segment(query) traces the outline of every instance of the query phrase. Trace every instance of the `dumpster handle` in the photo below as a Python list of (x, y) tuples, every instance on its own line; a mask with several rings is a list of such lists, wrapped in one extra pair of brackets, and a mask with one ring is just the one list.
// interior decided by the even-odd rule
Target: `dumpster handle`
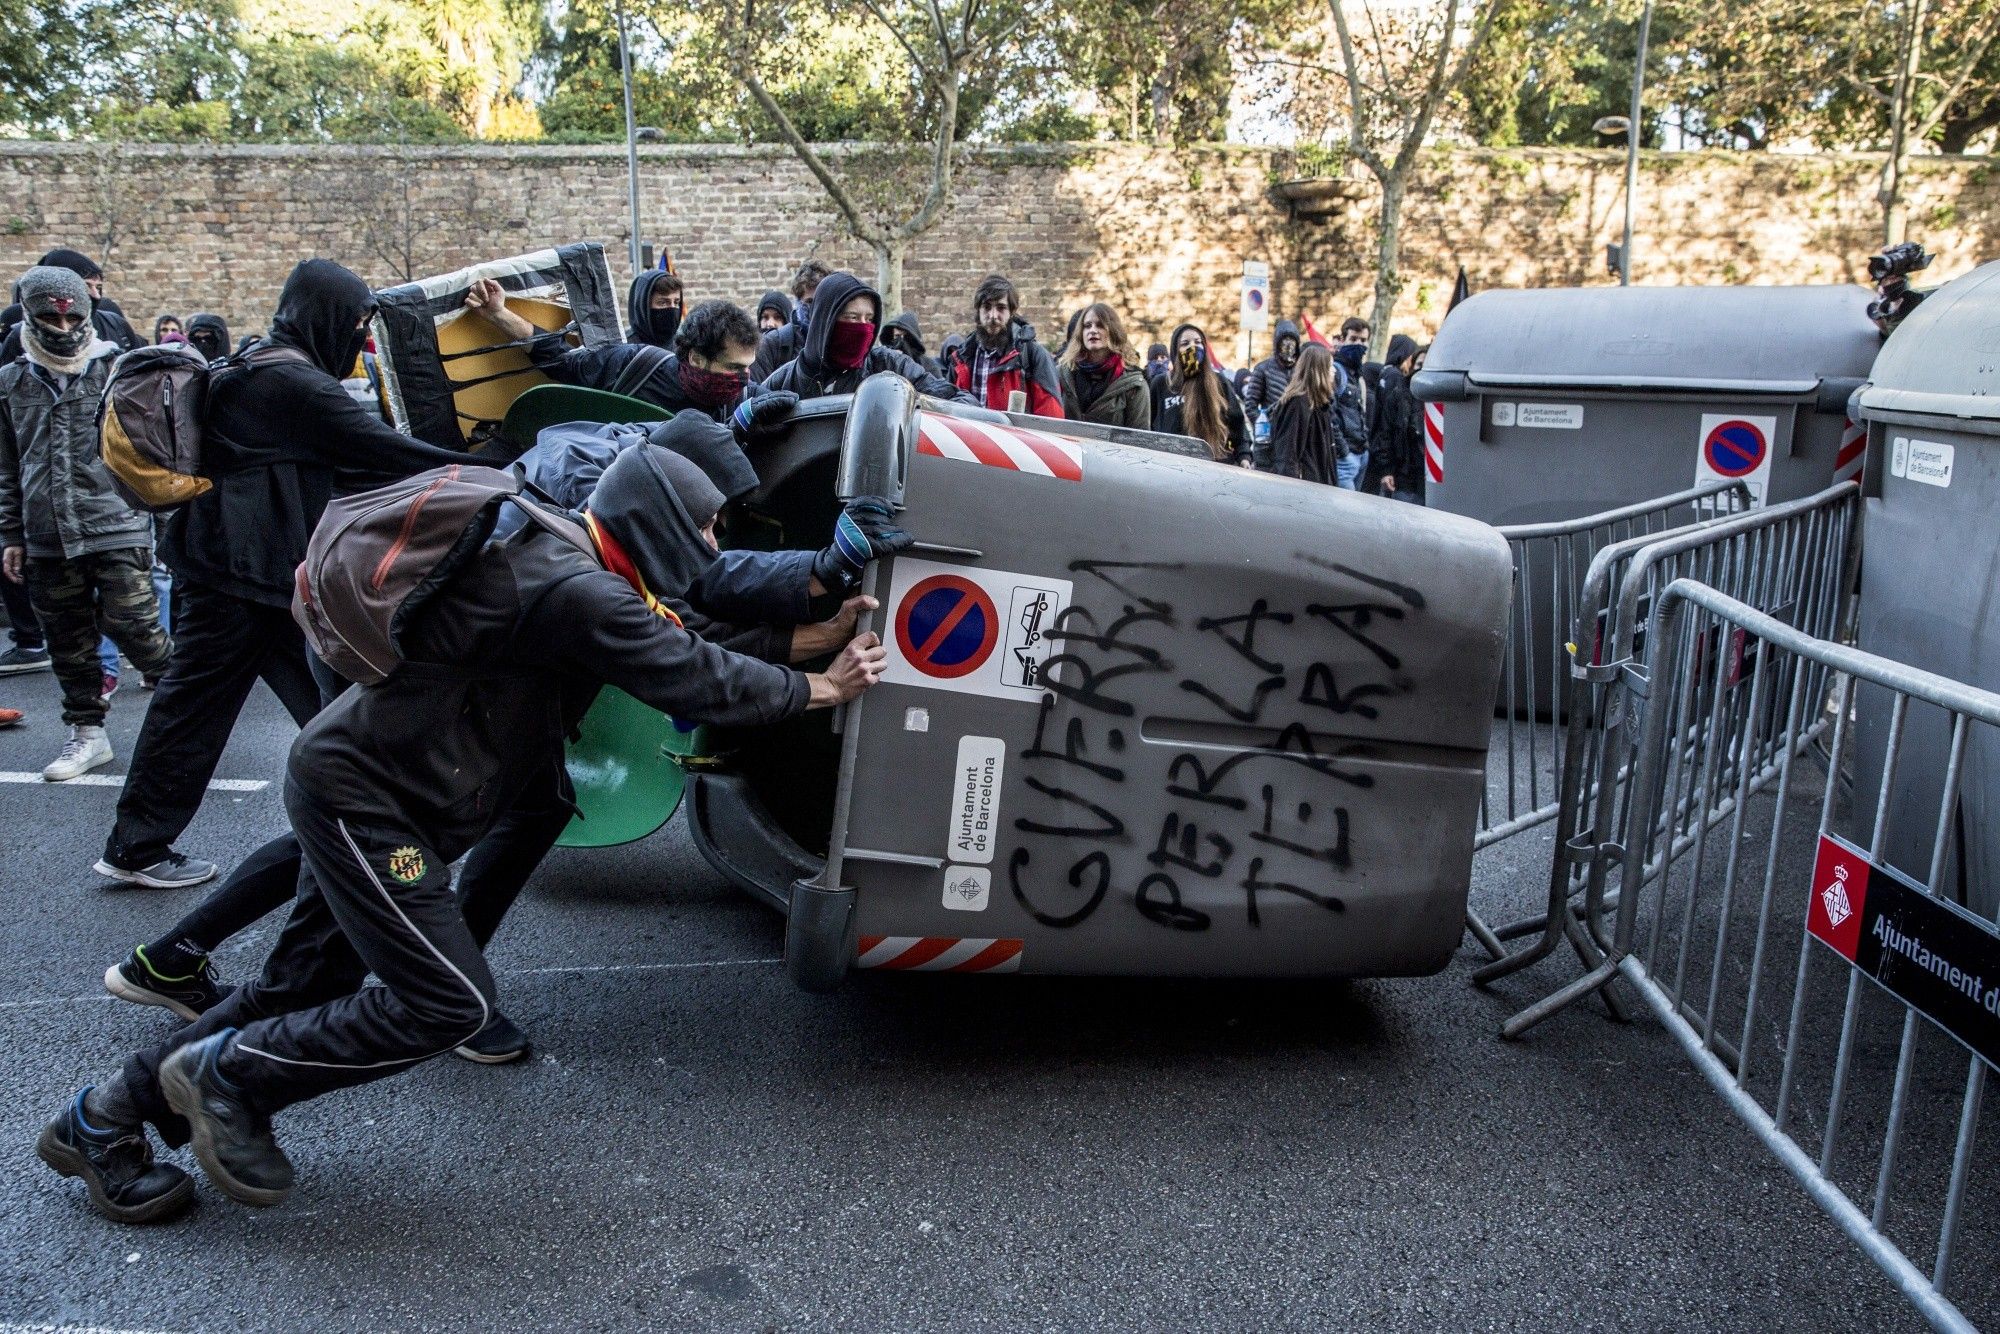
[(947, 865), (944, 859), (932, 856), (856, 848), (846, 848), (843, 859), (888, 864), (913, 866), (929, 869), (942, 869)]
[(910, 550), (921, 553), (955, 556), (974, 560), (983, 559), (983, 550), (958, 546), (917, 541), (912, 543)]

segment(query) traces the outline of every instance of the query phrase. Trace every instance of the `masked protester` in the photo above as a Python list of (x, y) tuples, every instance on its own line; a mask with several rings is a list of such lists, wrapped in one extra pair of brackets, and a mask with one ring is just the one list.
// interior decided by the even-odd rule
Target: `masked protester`
[(774, 289), (765, 293), (758, 302), (754, 312), (760, 337), (786, 325), (791, 321), (793, 310), (793, 301), (785, 292)]
[(1379, 384), (1375, 432), (1370, 451), (1375, 473), (1373, 491), (1408, 503), (1423, 504), (1427, 479), (1423, 445), (1422, 411), (1411, 390), (1410, 381), (1424, 351), (1409, 335), (1395, 334), (1390, 339)]
[(1226, 379), (1209, 365), (1206, 335), (1196, 324), (1177, 325), (1169, 340), (1171, 359), (1168, 375), (1154, 382), (1154, 431), (1191, 436), (1205, 443), (1214, 461), (1248, 466), (1252, 461), (1252, 446), (1241, 402)]
[(881, 331), (880, 341), (884, 346), (902, 353), (920, 364), (932, 375), (943, 376), (940, 361), (927, 355), (926, 347), (917, 318), (913, 313), (904, 312), (888, 322)]
[(62, 690), (68, 740), (41, 775), (48, 781), (69, 781), (114, 759), (103, 725), (107, 709), (106, 674), (99, 654), (100, 627), (150, 680), (166, 674), (170, 652), (150, 578), (152, 543), (149, 521), (120, 498), (101, 459), (96, 419), (117, 347), (99, 336), (91, 320), (92, 300), (84, 281), (68, 269), (38, 265), (21, 278), (24, 357), (0, 370), (0, 577), (26, 588)]
[(1075, 331), (1059, 364), (1065, 418), (1142, 430), (1150, 429), (1152, 421), (1150, 389), (1120, 319), (1108, 305), (1096, 302), (1077, 313)]
[(1275, 325), (1272, 356), (1258, 363), (1251, 370), (1241, 394), (1247, 413), (1253, 416), (1260, 409), (1272, 409), (1286, 389), (1301, 352), (1301, 336), (1297, 325), (1291, 320), (1281, 320)]
[(205, 416), (204, 464), (215, 485), (171, 516), (161, 550), (175, 577), (175, 653), (146, 713), (98, 874), (159, 889), (186, 887), (215, 876), (214, 864), (180, 854), (171, 847), (193, 818), (252, 684), (263, 678), (300, 725), (317, 713), (322, 695), (308, 665), (303, 636), (289, 614), (295, 574), (314, 526), (337, 488), (361, 489), (464, 458), (397, 432), (350, 397), (339, 382), (356, 364), (375, 302), (360, 277), (330, 261), (312, 258), (295, 267), (285, 284), (269, 334), (210, 380)]
[(925, 370), (920, 363), (877, 342), (881, 305), (879, 294), (853, 275), (835, 272), (819, 282), (800, 354), (771, 374), (764, 383), (767, 390), (792, 392), (804, 397), (852, 393), (867, 376), (884, 373), (897, 374), (910, 381), (920, 393), (939, 398), (972, 401), (946, 380)]
[[(1365, 342), (1346, 341), (1335, 346), (1331, 354), (1338, 370), (1331, 413), (1344, 450), (1340, 459), (1338, 485), (1348, 489), (1358, 489), (1370, 461), (1369, 398), (1362, 375)], [(1366, 326), (1362, 325), (1359, 330), (1361, 338), (1366, 338)]]
[(676, 274), (658, 268), (640, 273), (633, 281), (628, 296), (628, 343), (671, 349), (682, 317), (684, 284)]
[(745, 726), (776, 724), (809, 709), (852, 701), (879, 678), (886, 656), (873, 634), (849, 641), (825, 673), (805, 673), (731, 653), (686, 632), (670, 605), (715, 557), (711, 533), (724, 497), (693, 462), (650, 444), (623, 452), (603, 474), (582, 516), (591, 552), (536, 526), (484, 543), (405, 627), (401, 644), (409, 662), (473, 670), (456, 681), (401, 669), (379, 683), (347, 690), (302, 732), (288, 763), (286, 807), (305, 856), (296, 905), (260, 976), (163, 1043), (135, 1054), (118, 1074), (72, 1097), (43, 1131), (37, 1151), (57, 1172), (85, 1178), (97, 1209), (122, 1222), (154, 1221), (184, 1209), (194, 1193), (184, 1172), (152, 1162), (144, 1127), (150, 1122), (170, 1145), (189, 1140), (209, 1181), (243, 1204), (275, 1206), (291, 1192), (295, 1171), (274, 1136), (271, 1117), (297, 1102), (394, 1075), (468, 1040), (497, 1012), (495, 982), (451, 890), (449, 869), (524, 792), (545, 788), (567, 794), (563, 740), (605, 683), (686, 721)]
[(803, 347), (812, 307), (819, 285), (833, 270), (820, 260), (806, 260), (796, 270), (789, 287), (794, 302), (788, 322), (763, 334), (750, 373), (753, 382), (764, 382), (781, 366), (795, 358)]
[(211, 362), (231, 353), (232, 348), (230, 333), (226, 321), (219, 315), (207, 312), (200, 312), (191, 316), (187, 323), (187, 340)]
[(994, 410), (1007, 411), (1015, 391), (1024, 393), (1026, 413), (1057, 418), (1064, 416), (1060, 383), (1054, 359), (1037, 343), (1033, 326), (1018, 317), (1020, 299), (1012, 283), (1001, 275), (992, 275), (981, 281), (974, 298), (975, 327), (963, 343), (964, 359), (955, 369), (954, 382), (977, 402)]
[[(505, 291), (496, 280), (475, 281), (465, 299), (465, 308), (486, 318), (507, 339), (527, 342), (530, 360), (558, 383), (620, 392), (673, 412), (692, 410), (723, 421), (740, 402), (759, 393), (746, 374), (756, 346), (755, 328), (746, 313), (726, 301), (709, 301), (697, 306), (682, 326), (676, 309), (673, 348), (632, 342), (599, 347), (570, 347), (561, 332), (543, 332), (508, 308)], [(672, 277), (654, 272), (650, 277)]]
[[(68, 270), (82, 279), (92, 300), (91, 322), (98, 337), (114, 345), (121, 352), (145, 345), (145, 341), (132, 327), (115, 301), (104, 295), (105, 275), (103, 268), (89, 257), (73, 249), (61, 247), (46, 252), (37, 262), (37, 267), (53, 267)], [(17, 292), (16, 304), (0, 312), (0, 327), (7, 330), (0, 347), (0, 365), (8, 364), (22, 355), (21, 336), (22, 306)]]

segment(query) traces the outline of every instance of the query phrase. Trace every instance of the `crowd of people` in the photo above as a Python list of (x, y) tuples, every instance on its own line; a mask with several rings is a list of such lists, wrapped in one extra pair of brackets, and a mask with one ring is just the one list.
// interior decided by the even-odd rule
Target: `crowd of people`
[[(1141, 359), (1117, 310), (1099, 301), (1076, 311), (1055, 351), (1040, 343), (1008, 278), (988, 276), (971, 295), (967, 328), (930, 349), (913, 314), (889, 316), (873, 286), (811, 260), (750, 311), (723, 299), (689, 303), (685, 279), (667, 267), (640, 273), (630, 288), (625, 343), (581, 347), (512, 311), (500, 281), (473, 281), (462, 304), (555, 381), (632, 395), (673, 415), (661, 422), (549, 434), (520, 460), (516, 485), (434, 546), (446, 553), (384, 626), (398, 663), (377, 678), (340, 669), (302, 562), (347, 559), (314, 536), (327, 507), (426, 477), (424, 494), (459, 483), (468, 457), (395, 430), (364, 391), (374, 297), (361, 277), (326, 259), (302, 261), (285, 282), (267, 332), (232, 348), (226, 323), (208, 312), (154, 321), (155, 345), (185, 344), (206, 378), (200, 494), (157, 515), (137, 506), (106, 468), (100, 414), (119, 355), (143, 345), (86, 256), (63, 248), (21, 275), (0, 335), (0, 579), (12, 637), (0, 673), (53, 671), (68, 736), (42, 777), (67, 782), (114, 760), (104, 726), (124, 656), (150, 694), (96, 873), (155, 890), (211, 886), (202, 901), (106, 970), (115, 997), (172, 1011), (184, 1024), (69, 1100), (43, 1130), (37, 1152), (113, 1220), (143, 1223), (180, 1213), (194, 1197), (188, 1174), (155, 1158), (148, 1127), (170, 1145), (186, 1143), (221, 1190), (246, 1205), (277, 1204), (294, 1181), (270, 1118), (289, 1105), (451, 1052), (489, 1064), (518, 1059), (530, 1041), (499, 1009), (483, 952), (512, 902), (574, 813), (563, 742), (605, 683), (684, 721), (757, 727), (851, 700), (879, 679), (886, 657), (877, 636), (856, 634), (861, 571), (912, 542), (881, 498), (852, 500), (818, 552), (718, 552), (727, 504), (757, 484), (751, 459), (805, 397), (852, 392), (869, 375), (896, 374), (937, 399), (1195, 438), (1215, 461), (1420, 502), (1420, 422), (1407, 385), (1423, 350), (1399, 335), (1382, 365), (1363, 361), (1368, 325), (1349, 319), (1331, 348), (1280, 322), (1269, 359), (1227, 376), (1198, 324), (1183, 323)], [(220, 867), (180, 849), (252, 686), (261, 678), (300, 728), (283, 785), (289, 828), (220, 878)], [(257, 977), (225, 988), (209, 957), (228, 938), (289, 904), (291, 914)], [(403, 533), (374, 570), (376, 587), (423, 521), (423, 501), (408, 500)]]

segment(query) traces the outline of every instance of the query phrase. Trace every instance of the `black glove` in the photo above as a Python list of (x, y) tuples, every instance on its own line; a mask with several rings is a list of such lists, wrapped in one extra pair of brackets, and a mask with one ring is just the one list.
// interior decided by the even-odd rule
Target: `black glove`
[(845, 591), (857, 585), (868, 562), (903, 552), (915, 543), (912, 535), (896, 526), (894, 512), (887, 500), (877, 497), (858, 497), (848, 504), (837, 522), (833, 542), (815, 555), (811, 572), (826, 589)]
[(731, 429), (737, 441), (744, 445), (765, 442), (782, 432), (782, 428), (790, 419), (800, 400), (798, 394), (787, 391), (776, 391), (743, 400), (731, 415)]

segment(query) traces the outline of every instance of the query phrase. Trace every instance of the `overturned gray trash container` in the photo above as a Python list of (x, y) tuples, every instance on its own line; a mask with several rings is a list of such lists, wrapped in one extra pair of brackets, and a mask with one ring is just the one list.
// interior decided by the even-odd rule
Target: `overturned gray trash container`
[(1854, 285), (1809, 287), (1625, 287), (1493, 291), (1477, 294), (1451, 312), (1411, 387), (1424, 404), (1429, 506), (1503, 525), (1577, 518), (1680, 492), (1709, 481), (1744, 480), (1758, 503), (1802, 498), (1859, 473), (1863, 436), (1845, 418), (1846, 399), (1866, 376), (1882, 340), (1865, 313), (1871, 293)]
[[(1913, 312), (1887, 341), (1857, 402), (1870, 440), (1864, 484), (1863, 555), (1858, 631), (1860, 648), (1987, 690), (2000, 691), (2000, 263), (1990, 263), (1942, 287)], [(1968, 734), (1960, 796), (1948, 844), (1943, 886), (1948, 894), (1990, 918), (2000, 906), (2000, 739), (1977, 725)], [(1934, 710), (1910, 708), (1889, 810), (1886, 850), (1892, 864), (1918, 882), (1926, 881), (1950, 747), (1950, 728)], [(1863, 688), (1857, 702), (1860, 791), (1874, 798), (1886, 753), (1890, 717), (1887, 698)]]
[(854, 399), (808, 402), (788, 439), (755, 458), (763, 482), (736, 524), (741, 539), (783, 547), (813, 547), (827, 539), (842, 496), (879, 490), (896, 498), (919, 549), (870, 569), (889, 673), (832, 727), (825, 713), (761, 732), (711, 730), (711, 757), (690, 782), (687, 816), (703, 854), (740, 885), (789, 912), (787, 960), (802, 985), (831, 986), (852, 968), (971, 972), (1300, 976), (1425, 974), (1442, 969), (1459, 943), (1509, 589), (1509, 552), (1492, 529), (1463, 519), (1188, 457), (1081, 435), (1074, 424), (920, 403), (904, 381), (869, 379)]

